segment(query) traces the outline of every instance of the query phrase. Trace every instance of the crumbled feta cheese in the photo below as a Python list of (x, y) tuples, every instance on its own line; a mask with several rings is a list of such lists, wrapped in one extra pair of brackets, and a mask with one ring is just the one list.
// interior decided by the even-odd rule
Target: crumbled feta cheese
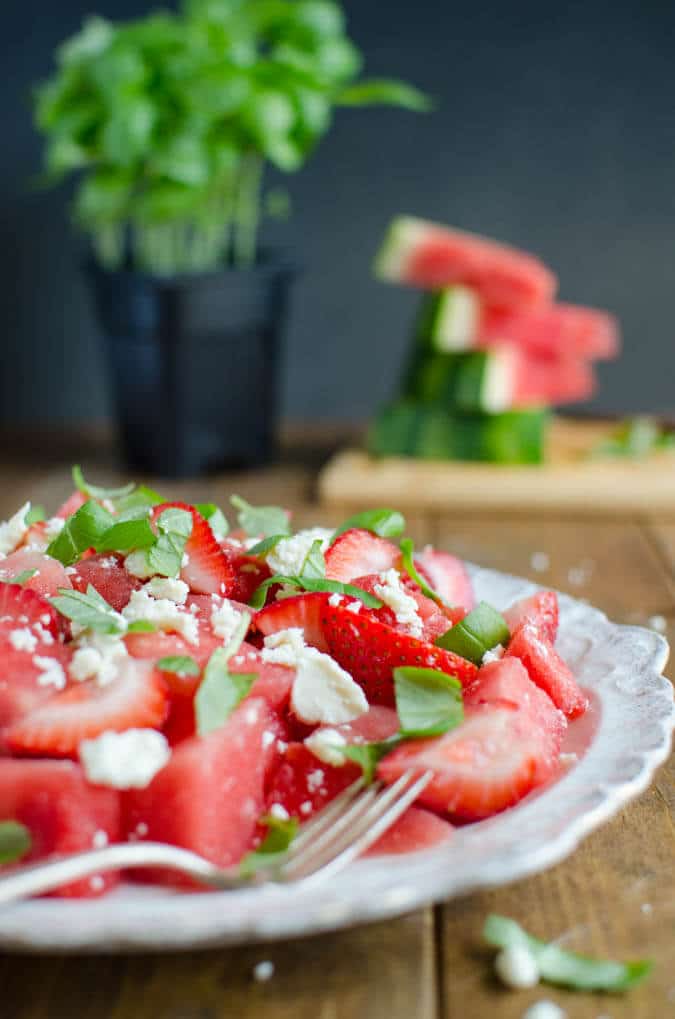
[(321, 541), (321, 550), (325, 552), (333, 532), (324, 528), (317, 527), (301, 531), (290, 537), (281, 539), (273, 549), (267, 554), (266, 561), (273, 573), (289, 576), (295, 576), (301, 574), (303, 565), (310, 550), (315, 541)]
[(108, 835), (104, 830), (99, 829), (93, 834), (92, 843), (93, 848), (98, 849), (103, 848), (108, 845), (109, 840)]
[(343, 595), (336, 592), (330, 595), (327, 603), (333, 607), (338, 607), (343, 600)]
[(361, 611), (363, 604), (359, 599), (354, 599), (356, 600), (350, 602), (346, 607), (346, 610), (356, 615)]
[(550, 556), (545, 552), (536, 552), (532, 554), (530, 561), (531, 568), (537, 572), (544, 572), (549, 569), (550, 563)]
[(501, 644), (497, 644), (492, 648), (486, 651), (483, 656), (481, 664), (484, 665), (500, 660), (503, 656), (505, 652), (505, 648)]
[(91, 890), (97, 893), (103, 891), (105, 887), (105, 881), (102, 875), (94, 875), (89, 879), (89, 883)]
[(269, 960), (265, 960), (256, 964), (253, 969), (253, 975), (256, 982), (266, 982), (270, 980), (274, 973), (274, 964)]
[(311, 793), (317, 792), (322, 786), (325, 780), (325, 772), (320, 769), (316, 769), (307, 773), (306, 778), (307, 789)]
[(352, 720), (368, 710), (368, 703), (362, 689), (342, 667), (328, 655), (304, 644), (303, 633), (300, 628), (291, 628), (267, 635), (262, 653), (263, 660), (296, 668), (291, 695), (291, 707), (297, 718), (307, 723), (338, 725)]
[(119, 636), (91, 633), (80, 640), (79, 645), (73, 656), (68, 668), (71, 678), (79, 682), (94, 678), (100, 686), (106, 685), (117, 677), (120, 664), (127, 658), (128, 654), (125, 643)]
[(37, 677), (37, 682), (40, 687), (52, 686), (58, 690), (64, 689), (66, 685), (66, 675), (62, 666), (58, 660), (45, 656), (37, 655), (33, 657), (33, 662), (36, 667), (41, 670)]
[(528, 1008), (523, 1014), (522, 1019), (566, 1019), (567, 1014), (562, 1008), (552, 1001), (546, 999), (535, 1003)]
[(121, 732), (107, 731), (95, 739), (81, 741), (79, 748), (79, 756), (88, 780), (93, 783), (119, 789), (145, 788), (170, 759), (171, 751), (165, 736), (157, 730), (138, 728)]
[(22, 540), (28, 529), (25, 523), (25, 518), (30, 509), (30, 502), (26, 502), (10, 519), (4, 522), (0, 523), (0, 554), (7, 555), (14, 551)]
[(284, 806), (279, 803), (273, 803), (270, 807), (268, 812), (270, 816), (277, 820), (284, 821), (289, 820), (290, 815)]
[(343, 766), (345, 762), (345, 757), (338, 748), (347, 745), (347, 741), (342, 733), (333, 728), (319, 728), (304, 740), (304, 744), (318, 759), (327, 764), (338, 767)]
[(266, 749), (274, 743), (276, 738), (274, 732), (267, 730), (265, 730), (262, 735), (262, 740), (261, 740), (263, 749)]
[(102, 557), (102, 558), (98, 560), (98, 567), (108, 570), (112, 569), (117, 566), (117, 560), (115, 556)]
[(58, 517), (52, 517), (47, 520), (44, 530), (44, 537), (50, 542), (54, 540), (61, 532), (65, 524), (65, 519)]
[(38, 641), (37, 637), (27, 627), (11, 630), (9, 635), (9, 640), (15, 650), (20, 651), (25, 651), (32, 653), (36, 648)]
[(126, 556), (124, 563), (126, 571), (131, 575), (139, 579), (147, 579), (153, 576), (156, 572), (149, 566), (145, 551), (141, 550), (136, 550)]
[(381, 584), (374, 584), (374, 594), (394, 611), (398, 623), (407, 626), (411, 635), (415, 637), (421, 637), (423, 632), (423, 623), (419, 615), (416, 601), (402, 587), (400, 575), (396, 570), (392, 568), (380, 574)]
[(149, 582), (144, 585), (143, 590), (147, 591), (154, 599), (167, 599), (177, 604), (184, 605), (190, 590), (186, 583), (178, 579), (155, 576)]
[(514, 989), (521, 989), (534, 987), (538, 984), (540, 977), (539, 967), (534, 956), (525, 944), (515, 944), (502, 949), (495, 958), (495, 969), (502, 982), (507, 986)]
[[(33, 631), (42, 643), (48, 645), (52, 645), (55, 641), (51, 632), (40, 622), (33, 623)], [(47, 624), (49, 624), (50, 620), (47, 616)], [(44, 620), (46, 616), (41, 616), (42, 620)]]
[(190, 559), (188, 552), (184, 552), (182, 556), (181, 563), (181, 568), (185, 568), (189, 565)]
[(306, 816), (310, 814), (312, 810), (312, 804), (309, 800), (304, 802), (299, 806), (300, 813)]
[(213, 602), (210, 619), (212, 629), (216, 635), (226, 644), (231, 640), (236, 630), (240, 623), (243, 613), (235, 608), (230, 602), (226, 600)]
[(164, 598), (154, 599), (144, 588), (133, 592), (128, 603), (122, 611), (123, 616), (127, 622), (142, 620), (152, 623), (161, 630), (178, 632), (191, 644), (198, 644), (198, 624), (194, 615), (179, 608), (174, 602)]

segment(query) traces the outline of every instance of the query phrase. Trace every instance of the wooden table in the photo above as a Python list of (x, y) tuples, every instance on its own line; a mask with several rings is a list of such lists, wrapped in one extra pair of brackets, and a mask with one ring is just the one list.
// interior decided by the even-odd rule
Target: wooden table
[[(402, 919), (301, 941), (218, 951), (122, 957), (3, 957), (0, 975), (1, 1019), (340, 1019), (478, 1019), (490, 1016), (518, 1019), (530, 1002), (548, 997), (563, 1005), (571, 1019), (659, 1019), (675, 1012), (675, 768), (672, 758), (646, 794), (586, 841), (569, 860), (534, 879), (420, 910)], [(589, 599), (619, 621), (642, 623), (659, 615), (675, 637), (675, 525), (649, 518), (620, 523), (596, 519), (434, 515), (409, 521), (416, 542), (431, 541), (484, 565), (521, 574)], [(528, 993), (503, 991), (492, 976), (491, 954), (481, 945), (479, 931), (489, 910), (513, 916), (545, 939), (565, 935), (565, 944), (581, 951), (622, 958), (649, 955), (657, 965), (650, 981), (624, 998), (568, 993), (542, 987)], [(171, 496), (213, 500), (225, 505), (232, 490), (254, 501), (283, 502), (293, 508), (298, 524), (325, 518), (313, 504), (313, 477), (321, 452), (306, 448), (277, 468), (161, 487)], [(42, 466), (43, 450), (26, 451), (5, 445), (0, 467), (0, 516), (5, 517), (28, 496), (51, 507), (70, 490), (65, 449), (59, 466)], [(94, 448), (85, 467), (98, 479), (119, 477)], [(271, 960), (275, 972), (268, 982), (255, 982), (253, 968), (262, 960)], [(532, 568), (534, 552), (547, 552), (551, 567), (539, 573)]]

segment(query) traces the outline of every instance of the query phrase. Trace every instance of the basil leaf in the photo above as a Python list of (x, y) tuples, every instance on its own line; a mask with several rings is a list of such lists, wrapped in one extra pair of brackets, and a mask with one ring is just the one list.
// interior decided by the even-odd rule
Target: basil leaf
[(149, 568), (159, 575), (175, 578), (179, 575), (187, 541), (192, 532), (193, 520), (192, 515), (187, 511), (172, 507), (161, 513), (156, 522), (160, 532), (154, 544), (148, 549), (146, 556)]
[(296, 818), (281, 820), (269, 815), (259, 820), (268, 827), (267, 834), (257, 850), (247, 853), (240, 862), (239, 867), (242, 876), (250, 876), (256, 873), (259, 869), (272, 867), (280, 862), (285, 858), (298, 829), (298, 822)]
[(160, 670), (186, 676), (198, 676), (201, 670), (195, 659), (190, 656), (178, 656), (166, 656), (157, 661), (156, 665)]
[(0, 583), (22, 585), (38, 573), (38, 569), (27, 569), (20, 572), (13, 577), (9, 578), (0, 578)]
[(291, 531), (287, 513), (283, 508), (274, 506), (255, 507), (251, 505), (238, 495), (231, 495), (230, 503), (239, 511), (237, 519), (240, 527), (251, 537), (261, 536), (266, 537), (279, 534), (286, 536), (290, 535)]
[(287, 537), (287, 535), (279, 534), (275, 534), (263, 539), (249, 549), (247, 550), (247, 554), (253, 556), (263, 556), (268, 552), (273, 550), (280, 541)]
[(102, 536), (96, 544), (95, 547), (98, 552), (112, 551), (125, 552), (135, 549), (145, 549), (151, 547), (156, 542), (156, 536), (144, 511), (139, 510), (144, 515), (140, 518), (134, 518), (115, 522)]
[(139, 485), (134, 491), (126, 495), (113, 500), (116, 509), (120, 515), (137, 508), (149, 508), (164, 503), (166, 500), (160, 495), (152, 489), (144, 485)]
[(369, 593), (354, 585), (327, 578), (317, 578), (302, 576), (292, 576), (274, 575), (264, 581), (254, 592), (249, 602), (250, 607), (257, 609), (261, 608), (265, 602), (267, 591), (271, 586), (280, 585), (295, 587), (312, 593), (319, 592), (337, 593), (357, 598), (370, 608), (382, 608), (382, 601)]
[(24, 524), (28, 527), (35, 523), (45, 521), (46, 519), (46, 515), (44, 507), (40, 505), (34, 505), (28, 510), (24, 517)]
[(82, 552), (91, 547), (95, 547), (103, 535), (114, 524), (114, 517), (95, 501), (91, 500), (82, 505), (78, 510), (67, 519), (62, 530), (47, 548), (46, 553), (61, 562), (66, 566), (70, 565), (78, 559)]
[(321, 539), (317, 539), (312, 544), (302, 564), (300, 575), (303, 579), (312, 578), (316, 579), (325, 577), (325, 561), (323, 553), (323, 543)]
[(335, 746), (335, 749), (362, 768), (363, 776), (366, 784), (370, 784), (374, 780), (377, 766), (379, 762), (387, 753), (396, 748), (402, 740), (400, 736), (394, 735), (387, 740), (378, 742)]
[(509, 628), (503, 616), (486, 602), (480, 602), (471, 612), (435, 640), (436, 645), (459, 655), (480, 666), (484, 655), (489, 650), (499, 644), (506, 645), (510, 638)]
[(0, 864), (12, 863), (18, 861), (30, 851), (32, 844), (31, 831), (24, 825), (14, 820), (0, 821)]
[(536, 959), (542, 981), (579, 990), (621, 992), (628, 990), (646, 978), (654, 966), (650, 960), (639, 960), (623, 963), (610, 960), (595, 959), (565, 950), (554, 943), (548, 943), (531, 936), (515, 921), (507, 917), (492, 914), (487, 917), (483, 932), (484, 939), (490, 944), (501, 949), (516, 945), (526, 947)]
[(59, 595), (48, 599), (53, 606), (64, 616), (85, 629), (90, 629), (103, 634), (112, 634), (125, 632), (127, 628), (124, 618), (106, 602), (90, 583), (85, 594), (73, 589), (59, 589)]
[(445, 601), (440, 594), (433, 589), (425, 580), (418, 571), (414, 562), (414, 545), (412, 540), (408, 538), (402, 538), (399, 545), (402, 553), (402, 562), (403, 568), (408, 575), (420, 588), (425, 596), (432, 599), (438, 603), (445, 604)]
[(194, 700), (197, 735), (204, 736), (223, 725), (240, 702), (247, 695), (258, 674), (233, 674), (229, 672), (228, 665), (230, 659), (238, 650), (248, 630), (251, 616), (244, 612), (229, 643), (225, 648), (217, 648), (212, 654), (207, 664)]
[(440, 735), (458, 726), (464, 718), (461, 684), (456, 678), (434, 669), (417, 667), (398, 667), (393, 670), (397, 713), (401, 724), (400, 734), (407, 739)]
[(358, 513), (348, 518), (334, 533), (331, 539), (331, 544), (344, 532), (353, 528), (360, 528), (371, 532), (383, 538), (395, 537), (403, 533), (405, 526), (405, 518), (400, 512), (386, 508), (379, 508)]
[(158, 631), (156, 625), (146, 620), (137, 620), (129, 624), (125, 632), (129, 634), (154, 632)]
[(157, 527), (161, 533), (177, 535), (186, 539), (190, 537), (193, 527), (193, 518), (191, 512), (175, 507), (170, 507), (162, 512), (157, 519)]
[(106, 488), (94, 485), (86, 481), (79, 465), (74, 465), (72, 469), (72, 477), (76, 488), (83, 493), (91, 498), (98, 499), (111, 499), (122, 498), (131, 494), (134, 490), (136, 486), (133, 482), (123, 486), (115, 488)]
[(212, 503), (198, 503), (194, 506), (200, 514), (207, 520), (216, 539), (221, 540), (229, 533), (229, 525), (221, 509), (216, 505)]

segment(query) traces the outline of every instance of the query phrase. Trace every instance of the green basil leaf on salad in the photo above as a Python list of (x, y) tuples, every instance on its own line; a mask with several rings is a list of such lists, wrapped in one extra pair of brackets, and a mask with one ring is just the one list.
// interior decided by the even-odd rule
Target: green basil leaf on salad
[(32, 840), (30, 830), (23, 824), (14, 820), (0, 821), (0, 864), (6, 864), (16, 862), (26, 855), (31, 850)]
[(247, 550), (247, 554), (253, 556), (264, 556), (275, 548), (281, 540), (283, 540), (288, 536), (283, 534), (274, 534), (263, 539)]
[(186, 676), (198, 676), (201, 670), (195, 659), (190, 656), (175, 655), (163, 657), (156, 662), (156, 666), (163, 671)]
[(72, 476), (75, 487), (84, 494), (94, 499), (118, 499), (130, 495), (135, 489), (135, 483), (132, 482), (120, 487), (112, 488), (107, 488), (95, 485), (86, 481), (79, 465), (74, 465), (72, 469)]
[(156, 542), (156, 536), (145, 513), (141, 510), (144, 515), (139, 518), (134, 518), (116, 521), (101, 537), (95, 546), (98, 552), (112, 551), (121, 552), (126, 552), (136, 549), (143, 549), (150, 548)]
[(228, 666), (230, 658), (237, 652), (248, 631), (251, 619), (249, 614), (244, 612), (228, 645), (213, 652), (206, 666), (203, 677), (195, 697), (195, 715), (197, 732), (201, 737), (222, 726), (249, 691), (258, 674), (230, 673)]
[(38, 569), (27, 569), (20, 572), (12, 578), (0, 578), (0, 583), (23, 585), (34, 576), (38, 573)]
[(147, 486), (141, 484), (127, 495), (116, 498), (112, 500), (118, 513), (122, 515), (134, 509), (148, 509), (167, 501), (160, 494)]
[(129, 624), (125, 632), (129, 634), (155, 632), (157, 631), (157, 626), (154, 624), (146, 620), (136, 620)]
[(420, 588), (425, 596), (439, 603), (444, 604), (445, 602), (441, 595), (432, 588), (421, 575), (417, 569), (414, 560), (414, 545), (412, 540), (408, 538), (403, 538), (400, 542), (400, 547), (402, 554), (402, 562), (403, 568), (408, 575)]
[(114, 516), (95, 501), (91, 500), (82, 505), (75, 513), (68, 517), (62, 530), (46, 549), (47, 554), (59, 560), (63, 565), (68, 566), (75, 562), (84, 551), (91, 547), (95, 547), (107, 530), (111, 528), (115, 521)]
[(30, 508), (25, 515), (24, 520), (25, 525), (28, 527), (38, 522), (46, 521), (46, 513), (44, 507), (40, 505), (35, 505), (30, 507)]
[(354, 585), (327, 578), (295, 576), (274, 575), (263, 582), (254, 592), (248, 604), (253, 608), (258, 609), (264, 605), (268, 589), (272, 586), (277, 585), (295, 587), (308, 592), (323, 592), (336, 593), (358, 598), (369, 608), (382, 608), (382, 601), (369, 593)]
[(486, 602), (481, 602), (463, 618), (435, 640), (436, 645), (459, 655), (479, 666), (486, 652), (499, 645), (505, 646), (510, 641), (510, 632), (504, 617)]
[(283, 508), (275, 506), (254, 507), (238, 495), (232, 495), (230, 501), (234, 508), (238, 510), (238, 524), (251, 537), (266, 537), (279, 534), (286, 536), (292, 534), (287, 513)]
[(317, 539), (312, 544), (302, 564), (300, 575), (303, 578), (312, 578), (316, 579), (325, 577), (325, 561), (323, 551), (323, 543), (321, 539)]
[(193, 522), (192, 514), (179, 508), (171, 507), (160, 514), (156, 522), (159, 533), (154, 544), (146, 551), (146, 557), (149, 568), (155, 573), (164, 576), (174, 578), (179, 575), (187, 541), (192, 532)]
[(348, 518), (334, 533), (331, 539), (331, 544), (344, 532), (353, 528), (358, 528), (367, 530), (376, 535), (385, 538), (397, 537), (404, 532), (406, 522), (403, 515), (398, 511), (387, 508), (379, 508), (358, 513)]
[(58, 595), (49, 599), (52, 605), (63, 615), (84, 629), (89, 629), (104, 634), (113, 634), (125, 632), (127, 628), (124, 618), (107, 603), (90, 583), (85, 593), (70, 589), (60, 588)]
[(279, 819), (269, 815), (260, 819), (261, 823), (266, 825), (268, 830), (266, 835), (258, 849), (250, 852), (244, 856), (239, 865), (240, 873), (244, 876), (251, 876), (261, 869), (273, 867), (284, 859), (298, 830), (298, 822), (296, 818)]
[(645, 979), (653, 968), (653, 962), (645, 959), (625, 963), (609, 960), (596, 959), (565, 950), (554, 943), (547, 943), (529, 934), (513, 919), (491, 913), (487, 918), (482, 935), (490, 945), (502, 949), (520, 945), (527, 949), (535, 959), (542, 980), (555, 985), (586, 991), (622, 992), (628, 990)]
[(196, 510), (207, 520), (215, 537), (219, 541), (226, 537), (229, 531), (229, 525), (222, 511), (216, 504), (210, 503), (197, 503), (195, 506)]
[(394, 682), (397, 711), (401, 726), (400, 735), (405, 738), (420, 738), (440, 735), (458, 726), (464, 719), (461, 683), (456, 678), (434, 669), (406, 666), (394, 668)]

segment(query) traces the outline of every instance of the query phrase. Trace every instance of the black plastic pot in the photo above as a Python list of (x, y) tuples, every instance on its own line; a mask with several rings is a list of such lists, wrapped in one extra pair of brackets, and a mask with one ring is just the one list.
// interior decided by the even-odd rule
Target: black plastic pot
[(162, 278), (126, 270), (110, 273), (91, 261), (86, 265), (100, 321), (106, 336), (115, 403), (124, 457), (130, 469), (168, 477), (191, 476), (224, 466), (251, 466), (271, 461), (276, 451), (277, 400), (281, 345), (293, 268), (278, 256), (266, 255), (255, 268)]

